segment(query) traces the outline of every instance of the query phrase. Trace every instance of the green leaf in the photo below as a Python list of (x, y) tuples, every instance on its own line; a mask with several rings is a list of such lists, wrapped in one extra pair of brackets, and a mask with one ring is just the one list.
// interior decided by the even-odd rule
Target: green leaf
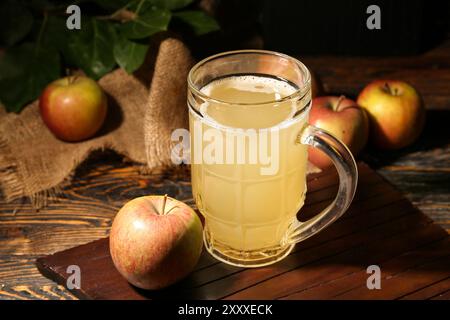
[(145, 38), (160, 31), (166, 31), (171, 18), (171, 14), (170, 11), (163, 9), (157, 9), (152, 7), (142, 13), (138, 13), (137, 17), (132, 21), (124, 23), (121, 27), (121, 31), (124, 36), (130, 39), (140, 39)]
[(29, 56), (29, 51), (27, 50), (28, 46), (16, 47), (8, 49), (2, 56), (0, 59), (0, 81), (8, 78), (12, 78), (19, 75), (23, 72), (24, 66), (20, 63), (27, 60)]
[(23, 106), (37, 98), (48, 83), (56, 79), (60, 76), (60, 58), (58, 52), (52, 48), (36, 47), (36, 45), (31, 43), (22, 44), (24, 45), (9, 49), (0, 61), (0, 100), (6, 107), (8, 111), (19, 112)]
[(70, 36), (71, 30), (68, 30), (66, 26), (66, 19), (62, 17), (58, 16), (49, 16), (46, 25), (45, 30), (42, 36), (42, 46), (50, 46), (54, 47), (63, 53), (65, 48), (68, 43), (68, 40)]
[(129, 0), (94, 0), (92, 1), (101, 7), (108, 10), (117, 10), (124, 7), (129, 3), (132, 2)]
[(80, 68), (89, 76), (97, 79), (109, 72), (116, 66), (113, 53), (114, 43), (116, 39), (116, 33), (112, 24), (108, 22), (96, 20), (94, 17), (81, 22), (81, 30), (71, 30), (68, 34), (67, 45), (63, 50), (64, 58), (70, 63)]
[(39, 12), (43, 12), (48, 10), (52, 10), (56, 8), (57, 4), (54, 3), (49, 0), (27, 0), (29, 8), (33, 11), (33, 10)]
[(214, 31), (221, 29), (216, 21), (216, 20), (202, 11), (183, 11), (181, 12), (177, 12), (172, 15), (180, 20), (184, 23), (190, 26), (193, 30), (196, 35), (202, 35)]
[(163, 9), (171, 11), (180, 9), (185, 7), (195, 1), (193, 0), (134, 0), (129, 3), (128, 9), (135, 12), (145, 12), (152, 8), (157, 9)]
[(118, 65), (129, 73), (131, 73), (138, 69), (143, 63), (145, 59), (149, 46), (148, 44), (142, 44), (129, 40), (123, 36), (119, 36), (118, 41), (116, 41), (114, 48), (114, 56), (116, 61)]
[(155, 7), (170, 10), (175, 10), (183, 8), (187, 6), (193, 2), (195, 0), (146, 0), (145, 2)]
[(17, 43), (25, 37), (31, 30), (33, 23), (33, 17), (32, 15), (26, 6), (22, 4), (22, 2), (10, 0), (2, 0), (0, 3), (0, 45), (10, 46)]

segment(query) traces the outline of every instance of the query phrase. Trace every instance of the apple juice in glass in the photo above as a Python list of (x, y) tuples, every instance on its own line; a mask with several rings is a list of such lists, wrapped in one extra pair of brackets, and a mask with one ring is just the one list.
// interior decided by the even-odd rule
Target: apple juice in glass
[[(191, 140), (191, 174), (193, 195), (199, 210), (205, 219), (204, 237), (206, 249), (217, 259), (236, 266), (256, 267), (270, 264), (280, 260), (289, 254), (295, 244), (318, 232), (341, 216), (348, 207), (354, 195), (357, 178), (357, 169), (352, 155), (342, 143), (327, 133), (309, 125), (308, 118), (311, 102), (310, 72), (300, 61), (279, 53), (257, 50), (243, 50), (223, 53), (204, 59), (192, 68), (188, 77), (188, 99)], [(328, 154), (337, 168), (340, 179), (340, 184), (336, 200), (321, 213), (305, 222), (298, 221), (296, 215), (303, 205), (306, 192), (307, 146), (316, 147)]]

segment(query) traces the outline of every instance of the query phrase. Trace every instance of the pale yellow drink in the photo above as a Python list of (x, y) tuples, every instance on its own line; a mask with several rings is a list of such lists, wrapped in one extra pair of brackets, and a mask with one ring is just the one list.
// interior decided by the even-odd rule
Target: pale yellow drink
[[(199, 209), (206, 219), (208, 242), (216, 249), (227, 255), (237, 251), (252, 251), (277, 250), (283, 242), (288, 227), (303, 204), (306, 188), (307, 146), (296, 143), (299, 134), (307, 123), (306, 112), (294, 116), (297, 109), (292, 100), (283, 102), (262, 104), (262, 103), (279, 100), (295, 92), (296, 88), (287, 82), (275, 78), (252, 76), (236, 76), (215, 80), (200, 90), (212, 99), (223, 101), (229, 104), (210, 102), (198, 106), (201, 116), (190, 110), (192, 180), (193, 194)], [(209, 129), (218, 130), (224, 138), (222, 160), (226, 160), (230, 150), (234, 150), (234, 161), (225, 163), (216, 163), (203, 159), (202, 163), (196, 163), (193, 153), (195, 149), (205, 151), (210, 141), (204, 142), (200, 147), (199, 138), (192, 134), (200, 128), (203, 136)], [(271, 156), (272, 169), (258, 157), (257, 163), (250, 163), (251, 151), (250, 146), (252, 137), (246, 129), (253, 129), (259, 141), (266, 141), (269, 148), (266, 153)], [(232, 149), (226, 145), (227, 136), (236, 142)], [(262, 139), (259, 129), (270, 128), (266, 133), (267, 140)], [(242, 138), (245, 143), (244, 148), (235, 141)], [(262, 174), (262, 168), (266, 168), (266, 174)], [(272, 144), (276, 140), (277, 148)], [(240, 163), (236, 162), (240, 154)], [(278, 164), (274, 164), (277, 158)]]

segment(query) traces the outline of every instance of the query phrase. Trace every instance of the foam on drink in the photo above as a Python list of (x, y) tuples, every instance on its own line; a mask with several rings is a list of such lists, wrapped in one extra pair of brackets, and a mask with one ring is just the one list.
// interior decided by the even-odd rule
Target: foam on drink
[[(266, 128), (278, 125), (282, 122), (293, 117), (296, 110), (295, 105), (290, 101), (280, 101), (281, 99), (294, 93), (298, 89), (286, 81), (277, 78), (249, 75), (244, 75), (240, 76), (232, 76), (212, 81), (201, 89), (202, 93), (214, 99), (227, 103), (227, 104), (207, 102), (200, 106), (200, 112), (206, 118), (226, 126), (242, 128)], [(268, 118), (266, 113), (271, 114)]]

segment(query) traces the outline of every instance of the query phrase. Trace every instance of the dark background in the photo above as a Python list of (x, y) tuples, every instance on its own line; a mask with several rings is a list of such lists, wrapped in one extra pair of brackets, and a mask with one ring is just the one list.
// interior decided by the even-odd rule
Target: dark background
[[(423, 52), (438, 45), (448, 36), (450, 29), (450, 7), (448, 1), (427, 0), (379, 0), (375, 1), (363, 0), (330, 1), (326, 0), (266, 0), (262, 1), (252, 0), (243, 1), (233, 0), (203, 0), (200, 5), (217, 18), (222, 28), (221, 32), (196, 39), (193, 48), (198, 48), (198, 54), (202, 56), (225, 50), (244, 48), (262, 48), (294, 54), (327, 54), (350, 55), (411, 55)], [(366, 13), (367, 6), (377, 4), (381, 10), (381, 30), (369, 30), (366, 26), (366, 20), (370, 15)]]

